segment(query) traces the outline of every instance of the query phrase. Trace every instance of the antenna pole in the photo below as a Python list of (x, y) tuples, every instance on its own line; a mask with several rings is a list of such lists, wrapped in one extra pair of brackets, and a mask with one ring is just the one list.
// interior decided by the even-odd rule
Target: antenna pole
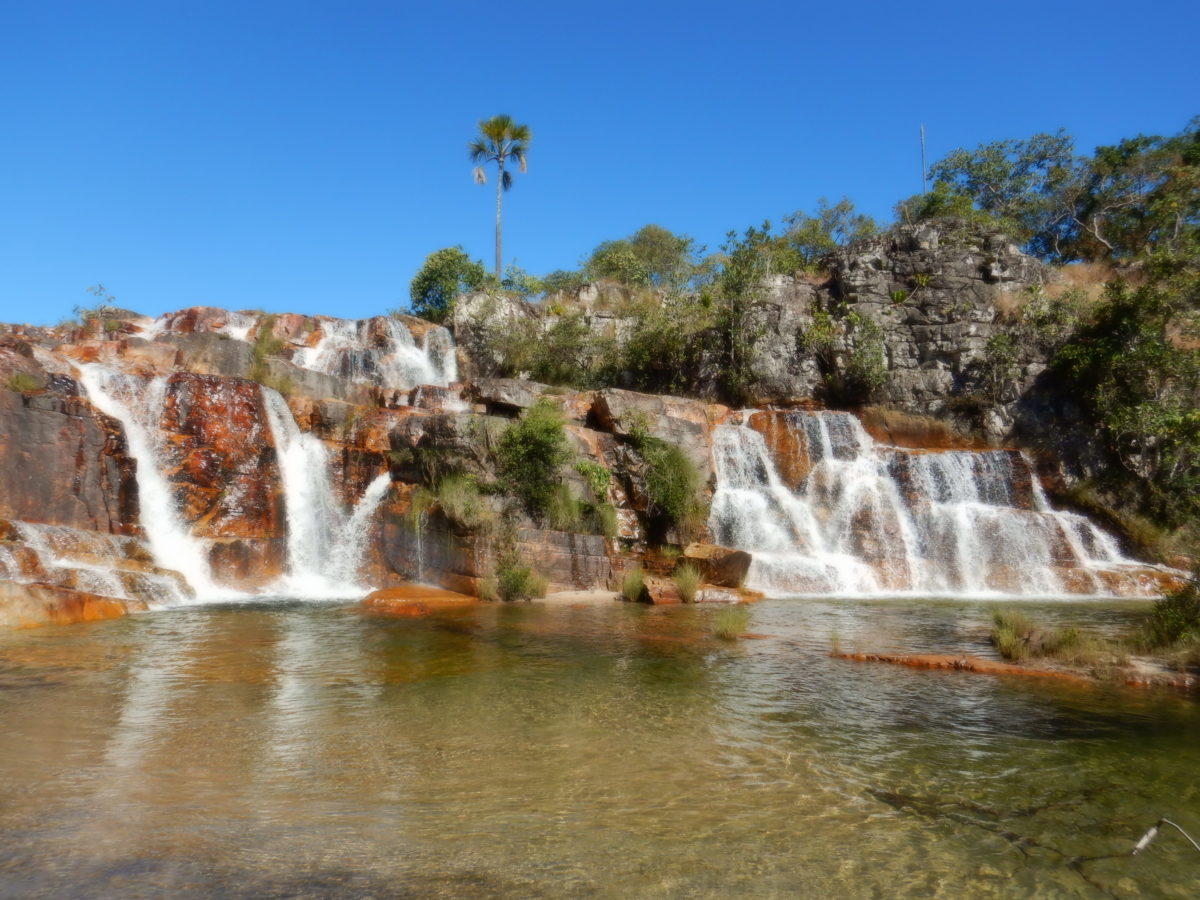
[(920, 126), (921, 167), (922, 195), (927, 194), (927, 178), (925, 136), (925, 129), (923, 123)]

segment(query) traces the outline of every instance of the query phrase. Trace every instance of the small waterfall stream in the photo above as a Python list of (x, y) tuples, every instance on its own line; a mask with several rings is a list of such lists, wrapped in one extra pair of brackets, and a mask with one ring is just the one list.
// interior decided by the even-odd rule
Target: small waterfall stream
[(771, 593), (855, 595), (889, 593), (1050, 596), (1071, 593), (1106, 593), (1096, 571), (1127, 565), (1114, 540), (1082, 516), (1051, 510), (1027, 459), (1011, 451), (911, 451), (876, 445), (851, 413), (786, 413), (786, 427), (806, 457), (807, 472), (794, 490), (784, 484), (762, 434), (745, 424), (720, 426), (714, 430), (713, 453), (717, 482), (709, 523), (715, 541), (754, 553), (749, 585)]
[(130, 455), (136, 460), (138, 489), (142, 525), (155, 560), (160, 567), (174, 569), (182, 574), (201, 600), (236, 597), (240, 593), (217, 585), (212, 576), (205, 546), (190, 533), (190, 529), (180, 516), (171, 486), (163, 474), (164, 467), (160, 458), (160, 421), (167, 385), (167, 377), (144, 378), (119, 373), (99, 364), (82, 364), (78, 366), (81, 382), (94, 406), (119, 421), (124, 429)]
[(409, 389), (422, 384), (446, 386), (458, 378), (453, 339), (445, 328), (433, 327), (425, 335), (422, 348), (418, 346), (403, 323), (391, 316), (383, 319), (381, 340), (373, 340), (377, 320), (321, 320), (321, 337), (315, 346), (297, 350), (292, 361), (300, 367), (344, 378), (350, 381), (378, 385), (385, 388)]
[(307, 597), (328, 598), (362, 595), (365, 589), (358, 584), (358, 573), (373, 515), (391, 484), (387, 472), (375, 477), (349, 515), (341, 510), (330, 481), (328, 451), (316, 435), (302, 433), (284, 399), (277, 391), (263, 386), (262, 391), (269, 426), (275, 445), (283, 482), (288, 530), (288, 575), (280, 588), (289, 594)]

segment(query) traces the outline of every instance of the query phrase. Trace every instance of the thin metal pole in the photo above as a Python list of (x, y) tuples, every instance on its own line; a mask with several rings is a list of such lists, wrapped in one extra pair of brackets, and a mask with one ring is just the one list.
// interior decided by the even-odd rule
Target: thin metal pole
[(925, 195), (927, 192), (927, 179), (925, 133), (923, 122), (920, 126), (921, 163), (922, 194)]

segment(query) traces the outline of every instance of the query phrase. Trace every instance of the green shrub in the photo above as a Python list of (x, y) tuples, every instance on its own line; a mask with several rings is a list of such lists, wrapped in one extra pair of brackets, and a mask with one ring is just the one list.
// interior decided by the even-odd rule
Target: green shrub
[(414, 315), (436, 322), (444, 321), (452, 309), (454, 300), (459, 294), (480, 289), (486, 281), (486, 271), (480, 262), (471, 260), (461, 247), (442, 248), (428, 255), (410, 284), (410, 304)]
[(564, 430), (562, 413), (543, 400), (526, 410), (520, 421), (510, 426), (499, 439), (496, 453), (500, 477), (507, 490), (520, 499), (530, 514), (545, 519), (554, 500), (556, 486), (560, 481), (560, 469), (571, 460), (572, 454)]
[(633, 602), (639, 601), (644, 588), (645, 580), (643, 569), (637, 567), (627, 572), (623, 578), (621, 588), (621, 594), (624, 599)]
[(448, 520), (469, 532), (478, 533), (489, 533), (496, 524), (496, 514), (482, 496), (477, 483), (473, 477), (458, 474), (445, 476), (437, 484), (435, 491), (437, 501)]
[(743, 604), (737, 604), (719, 610), (714, 616), (712, 622), (712, 631), (718, 637), (725, 640), (736, 640), (745, 632), (750, 616), (750, 610)]
[(27, 393), (39, 390), (43, 387), (38, 379), (24, 372), (18, 372), (8, 378), (6, 384), (7, 388), (11, 391), (21, 393)]
[(702, 579), (701, 573), (697, 567), (690, 563), (684, 563), (676, 569), (671, 577), (684, 603), (693, 603)]
[(528, 566), (521, 563), (512, 557), (500, 561), (496, 573), (496, 590), (500, 600), (509, 601), (529, 600), (545, 596), (547, 588), (547, 580)]
[(602, 501), (606, 499), (611, 476), (609, 470), (599, 463), (588, 459), (576, 461), (575, 469), (584, 479), (594, 498), (598, 501)]
[(1149, 649), (1169, 647), (1186, 640), (1200, 640), (1200, 571), (1185, 584), (1176, 590), (1167, 593), (1155, 601), (1149, 620), (1143, 625), (1142, 632), (1143, 643)]
[(675, 528), (690, 530), (697, 526), (702, 512), (698, 497), (700, 477), (696, 467), (680, 449), (648, 433), (644, 421), (636, 419), (628, 428), (630, 442), (645, 464), (644, 476), (646, 491), (649, 502), (648, 512), (651, 518), (656, 520), (660, 532)]
[(252, 346), (252, 363), (248, 374), (250, 379), (268, 386), (268, 382), (271, 378), (266, 362), (268, 358), (276, 356), (286, 347), (285, 342), (275, 336), (273, 332), (273, 327), (278, 317), (273, 314), (265, 316), (259, 321), (254, 342)]

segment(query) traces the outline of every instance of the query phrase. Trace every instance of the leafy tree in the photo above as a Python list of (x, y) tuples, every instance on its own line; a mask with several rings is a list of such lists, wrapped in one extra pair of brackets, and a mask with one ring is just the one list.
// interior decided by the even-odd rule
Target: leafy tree
[(1139, 136), (1097, 148), (1092, 158), (1085, 162), (1077, 178), (1061, 192), (1062, 216), (1066, 223), (1072, 258), (1121, 260), (1132, 258), (1153, 248), (1168, 249), (1181, 246), (1188, 234), (1200, 227), (1200, 117), (1174, 138)]
[(802, 267), (797, 252), (777, 235), (772, 234), (770, 222), (764, 222), (760, 228), (748, 228), (741, 238), (730, 231), (722, 248), (723, 258), (720, 271), (711, 288), (703, 297), (712, 307), (715, 338), (719, 353), (720, 380), (722, 391), (728, 401), (739, 404), (750, 400), (757, 341), (765, 331), (765, 324), (758, 312), (762, 306), (766, 279), (771, 275), (795, 271)]
[(437, 322), (443, 321), (451, 310), (454, 299), (460, 294), (481, 288), (484, 284), (487, 276), (482, 263), (470, 259), (460, 246), (437, 250), (428, 256), (410, 284), (411, 309), (415, 315)]
[(1105, 298), (1085, 325), (1057, 352), (1054, 363), (1063, 393), (1082, 405), (1106, 448), (1124, 471), (1136, 479), (1145, 491), (1149, 511), (1171, 525), (1200, 514), (1200, 352), (1196, 340), (1196, 323), (1200, 310), (1200, 254), (1194, 246), (1191, 253), (1162, 255), (1148, 262), (1148, 280), (1135, 287), (1118, 278), (1107, 286)]
[(474, 163), (473, 176), (477, 184), (486, 184), (485, 166), (489, 163), (497, 164), (496, 195), (495, 276), (498, 281), (501, 277), (502, 258), (501, 249), (502, 230), (501, 219), (502, 193), (512, 187), (512, 173), (505, 168), (510, 160), (516, 161), (522, 174), (527, 171), (526, 155), (531, 138), (531, 132), (527, 125), (516, 124), (509, 115), (498, 115), (478, 123), (479, 134), (468, 144), (469, 159)]
[(584, 271), (589, 280), (609, 279), (631, 287), (648, 286), (651, 278), (628, 239), (620, 239), (604, 242), (595, 248), (585, 264)]
[(817, 214), (811, 215), (799, 210), (784, 219), (787, 229), (783, 240), (799, 257), (802, 269), (815, 270), (822, 258), (839, 247), (873, 234), (878, 230), (875, 222), (870, 216), (856, 212), (853, 203), (846, 197), (832, 205), (823, 197), (818, 200)]
[(602, 243), (591, 253), (584, 266), (584, 272), (591, 280), (610, 279), (632, 287), (652, 287), (670, 290), (680, 290), (694, 282), (705, 268), (701, 257), (702, 251), (689, 236), (675, 234), (659, 225), (650, 224), (643, 227), (629, 237)]
[(505, 270), (500, 283), (501, 288), (516, 294), (527, 300), (543, 291), (544, 287), (542, 280), (524, 270), (515, 264), (510, 264)]
[(1030, 242), (1062, 220), (1056, 197), (1063, 187), (1074, 178), (1078, 165), (1073, 150), (1073, 139), (1061, 129), (1054, 134), (1038, 133), (1026, 140), (1004, 140), (981, 145), (972, 151), (957, 149), (932, 166), (930, 172), (935, 184), (946, 184), (953, 193), (966, 195), (980, 209), (998, 219), (1013, 223), (1021, 239)]

